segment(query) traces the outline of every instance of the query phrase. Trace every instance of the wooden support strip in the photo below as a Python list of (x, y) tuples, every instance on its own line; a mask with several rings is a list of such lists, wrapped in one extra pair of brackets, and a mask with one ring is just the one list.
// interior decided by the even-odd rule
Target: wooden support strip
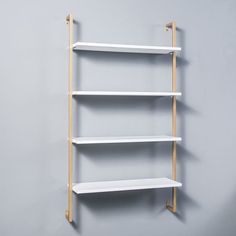
[(73, 48), (72, 50), (73, 42), (73, 18), (71, 14), (70, 13), (66, 19), (69, 26), (69, 69), (68, 88), (68, 208), (66, 211), (66, 217), (69, 222), (72, 222), (72, 61), (73, 63), (72, 58)]
[[(176, 136), (176, 96), (173, 96), (172, 99), (172, 136)], [(176, 52), (173, 52), (172, 55), (172, 92), (175, 92), (176, 90)], [(172, 179), (175, 180), (176, 180), (176, 160), (177, 156), (176, 149), (176, 143), (177, 142), (173, 141), (172, 146)], [(176, 207), (177, 203), (176, 196), (177, 195), (176, 190), (178, 190), (174, 187), (173, 189), (172, 187), (172, 206), (168, 205), (167, 206), (167, 207), (170, 211), (175, 213), (176, 211)], [(171, 28), (172, 30), (172, 46), (175, 47), (176, 47), (176, 24), (175, 22), (171, 22), (166, 25), (167, 28)]]

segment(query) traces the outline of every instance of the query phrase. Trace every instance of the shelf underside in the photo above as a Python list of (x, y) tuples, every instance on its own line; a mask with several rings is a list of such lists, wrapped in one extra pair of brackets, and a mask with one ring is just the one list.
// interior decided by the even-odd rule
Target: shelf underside
[(137, 53), (156, 54), (168, 54), (174, 52), (181, 51), (181, 47), (172, 47), (158, 46), (154, 46), (134, 45), (115, 44), (99, 43), (79, 42), (73, 44), (73, 50), (92, 51), (112, 52), (116, 52), (133, 53)]
[(181, 141), (181, 137), (167, 136), (125, 136), (123, 137), (84, 137), (74, 138), (72, 139), (72, 143), (80, 145), (85, 144), (103, 144), (122, 143), (132, 143), (159, 142), (177, 141)]
[(176, 96), (181, 96), (181, 92), (140, 92), (122, 91), (73, 91), (72, 94), (74, 96), (124, 96), (139, 97), (137, 96), (146, 97), (154, 97), (171, 96), (169, 97)]
[(150, 179), (145, 179), (125, 180), (113, 181), (91, 182), (74, 184), (73, 189), (74, 192), (78, 194), (97, 193), (108, 192), (125, 191), (151, 189), (165, 188), (180, 187), (183, 185), (180, 183), (167, 178), (148, 178)]

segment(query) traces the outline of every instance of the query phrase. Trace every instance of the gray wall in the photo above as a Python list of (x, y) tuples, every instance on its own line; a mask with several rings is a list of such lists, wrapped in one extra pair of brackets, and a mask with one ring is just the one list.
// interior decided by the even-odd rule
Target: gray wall
[[(235, 123), (236, 116), (234, 95), (236, 83), (235, 73), (236, 63), (235, 57), (236, 49), (235, 40), (236, 0), (205, 0), (193, 1), (145, 0), (55, 1), (1, 1), (1, 60), (0, 65), (1, 83), (0, 90), (1, 124), (1, 152), (0, 177), (1, 181), (0, 208), (0, 235), (35, 235), (79, 235), (88, 236), (97, 235), (128, 236), (159, 235), (220, 235), (235, 235), (236, 203), (235, 140), (236, 136)], [(178, 147), (178, 180), (184, 184), (178, 192), (178, 212), (175, 216), (165, 209), (165, 201), (171, 198), (170, 190), (144, 191), (108, 194), (98, 194), (74, 198), (74, 222), (71, 226), (65, 219), (64, 214), (67, 204), (67, 82), (68, 72), (67, 61), (68, 57), (67, 50), (68, 37), (65, 17), (70, 11), (79, 22), (75, 27), (75, 38), (81, 41), (165, 45), (171, 45), (171, 33), (163, 31), (163, 25), (174, 19), (178, 26), (178, 45), (184, 49), (179, 55), (177, 72), (178, 90), (183, 92), (183, 96), (178, 100), (178, 135), (183, 137), (183, 141)], [(75, 135), (90, 136), (171, 134), (171, 102), (170, 98), (152, 99), (83, 98), (74, 101), (75, 112), (74, 117), (77, 121), (74, 125)], [(171, 85), (170, 56), (163, 56), (83, 52), (74, 56), (75, 62), (74, 87), (85, 90), (105, 90), (162, 91), (168, 90)], [(171, 161), (170, 144), (140, 144), (138, 145), (97, 145), (74, 150), (75, 181), (94, 181), (166, 176), (171, 177)]]

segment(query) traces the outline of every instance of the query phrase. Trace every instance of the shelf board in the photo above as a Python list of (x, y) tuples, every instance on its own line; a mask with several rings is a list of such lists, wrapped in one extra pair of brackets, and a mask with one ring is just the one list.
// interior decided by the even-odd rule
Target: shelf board
[(125, 136), (121, 137), (84, 137), (74, 138), (72, 139), (72, 143), (80, 145), (89, 144), (103, 144), (122, 143), (132, 143), (159, 142), (176, 141), (180, 141), (182, 140), (181, 137), (167, 136)]
[(79, 42), (78, 42), (74, 44), (73, 45), (73, 50), (92, 51), (112, 52), (116, 52), (133, 53), (137, 53), (156, 54), (168, 54), (172, 52), (182, 51), (180, 47), (174, 47), (158, 46), (154, 46), (134, 45), (115, 44), (99, 43)]
[(159, 97), (166, 96), (180, 96), (182, 95), (181, 92), (143, 92), (119, 91), (73, 91), (72, 94), (74, 96), (126, 96), (139, 97), (137, 96), (146, 97), (156, 97), (161, 96)]
[(167, 178), (148, 178), (150, 179), (145, 179), (125, 180), (113, 181), (91, 182), (74, 184), (73, 188), (73, 192), (77, 193), (78, 194), (97, 193), (108, 192), (125, 191), (151, 189), (165, 188), (180, 187), (183, 185), (180, 183)]

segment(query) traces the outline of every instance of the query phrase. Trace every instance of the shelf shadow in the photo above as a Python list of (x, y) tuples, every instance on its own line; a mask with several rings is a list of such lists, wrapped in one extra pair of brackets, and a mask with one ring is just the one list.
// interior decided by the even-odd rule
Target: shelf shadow
[(152, 64), (160, 65), (167, 64), (165, 65), (170, 65), (171, 59), (171, 54), (154, 54), (136, 53), (112, 52), (92, 51), (73, 51), (76, 53), (77, 57), (83, 57), (84, 59), (88, 59), (92, 62), (98, 62), (104, 63), (110, 65), (108, 64), (120, 63), (125, 64), (129, 63), (134, 64), (139, 64), (143, 66), (147, 65), (149, 66)]
[(122, 212), (133, 214), (134, 211), (141, 212), (145, 209), (149, 211), (150, 209), (156, 212), (161, 212), (162, 206), (165, 202), (170, 196), (170, 192), (166, 189), (157, 190), (151, 189), (145, 190), (123, 191), (116, 192), (100, 193), (89, 194), (85, 195), (77, 196), (77, 200), (81, 202), (80, 203), (85, 205), (88, 209), (92, 210), (94, 214), (98, 214), (103, 213), (108, 214), (114, 211), (114, 210)]

